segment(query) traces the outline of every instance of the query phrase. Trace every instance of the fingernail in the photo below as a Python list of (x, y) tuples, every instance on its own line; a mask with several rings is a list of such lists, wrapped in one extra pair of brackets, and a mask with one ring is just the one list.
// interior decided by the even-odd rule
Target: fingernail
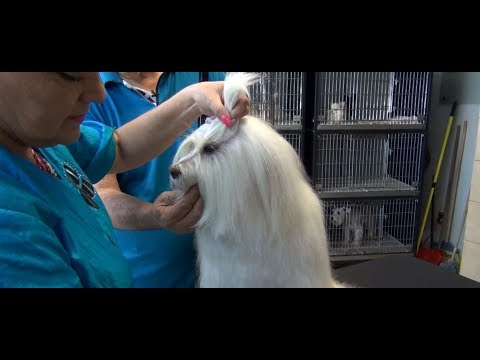
[(232, 121), (229, 117), (228, 115), (224, 114), (220, 117), (220, 120), (228, 127), (230, 127), (232, 125)]

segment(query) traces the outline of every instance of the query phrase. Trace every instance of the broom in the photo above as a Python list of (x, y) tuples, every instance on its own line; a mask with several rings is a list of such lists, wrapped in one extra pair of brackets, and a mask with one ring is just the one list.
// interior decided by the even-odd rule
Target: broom
[[(457, 251), (461, 235), (463, 232), (465, 227), (467, 214), (468, 212), (468, 202), (464, 209), (462, 221), (462, 226), (459, 233), (453, 250), (450, 259), (444, 262), (442, 262), (439, 266), (447, 270), (453, 271), (457, 273), (459, 272), (458, 266), (455, 260), (455, 256)], [(468, 200), (470, 196), (470, 191), (467, 196)]]
[[(456, 100), (452, 105), (450, 115), (448, 120), (447, 129), (444, 137), (442, 146), (435, 173), (427, 204), (421, 226), (419, 234), (417, 241), (416, 250), (416, 255), (418, 252), (423, 234), (430, 209), (435, 189), (436, 184), (438, 179), (441, 167), (449, 136), (457, 104)], [(431, 216), (434, 216), (433, 212)]]

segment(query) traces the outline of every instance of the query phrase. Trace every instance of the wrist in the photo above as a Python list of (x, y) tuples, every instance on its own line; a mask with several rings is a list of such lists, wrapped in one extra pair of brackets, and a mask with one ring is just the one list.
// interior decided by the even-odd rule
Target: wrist
[(145, 203), (140, 213), (142, 214), (140, 221), (142, 221), (143, 225), (148, 228), (153, 229), (160, 229), (165, 227), (163, 221), (161, 214), (158, 210), (157, 206), (152, 203)]
[(201, 116), (202, 114), (198, 105), (198, 84), (193, 84), (183, 89), (185, 93), (187, 100), (188, 98), (188, 104), (186, 108), (193, 112), (195, 117), (197, 118)]

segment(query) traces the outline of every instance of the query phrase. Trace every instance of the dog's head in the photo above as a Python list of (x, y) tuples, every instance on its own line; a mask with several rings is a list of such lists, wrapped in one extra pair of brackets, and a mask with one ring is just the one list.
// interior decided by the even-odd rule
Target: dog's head
[(344, 207), (338, 207), (340, 208), (335, 208), (332, 210), (332, 214), (330, 216), (330, 222), (335, 226), (340, 226), (344, 223), (346, 215), (350, 214), (351, 210), (350, 208)]
[[(198, 177), (197, 172), (212, 166), (206, 164), (213, 163), (218, 163), (218, 159), (222, 153), (223, 155), (229, 139), (236, 135), (239, 129), (240, 121), (236, 121), (229, 129), (216, 118), (208, 118), (206, 123), (200, 127), (183, 141), (178, 150), (173, 160), (170, 170), (172, 188), (182, 191), (186, 191), (190, 187), (198, 182)], [(249, 96), (248, 86), (259, 80), (258, 74), (249, 73), (228, 73), (225, 80), (223, 93), (225, 106), (228, 110), (232, 109), (242, 93)]]
[(331, 109), (334, 110), (343, 110), (345, 106), (345, 102), (341, 102), (337, 103), (332, 103), (331, 105)]
[(172, 189), (183, 191), (197, 183), (204, 202), (204, 215), (202, 222), (209, 218), (226, 217), (233, 222), (240, 218), (257, 217), (257, 221), (267, 221), (265, 213), (274, 221), (288, 221), (283, 218), (295, 219), (294, 209), (285, 204), (295, 204), (300, 199), (295, 199), (298, 194), (297, 187), (304, 183), (306, 177), (303, 166), (296, 152), (288, 141), (273, 129), (269, 123), (259, 118), (246, 116), (229, 129), (218, 120), (203, 125), (184, 140), (175, 156), (170, 170)]
[(175, 155), (171, 169), (171, 182), (173, 189), (184, 191), (197, 183), (204, 202), (204, 215), (200, 221), (200, 224), (208, 218), (213, 219), (225, 218), (230, 220), (229, 228), (239, 219), (243, 221), (256, 221), (289, 222), (294, 220), (297, 215), (291, 205), (300, 201), (298, 187), (304, 186), (306, 177), (302, 162), (289, 142), (271, 127), (268, 122), (256, 117), (247, 116), (228, 128), (217, 119), (200, 127), (184, 140)]
[[(270, 124), (259, 118), (247, 116), (228, 129), (217, 119), (210, 123), (202, 125), (182, 142), (174, 158), (170, 171), (172, 188), (185, 191), (191, 186), (198, 183), (201, 191), (212, 187), (212, 192), (221, 193), (231, 192), (241, 188), (247, 184), (254, 184), (259, 189), (263, 187), (269, 188), (286, 183), (291, 176), (289, 172), (305, 174), (297, 154), (289, 142), (273, 129)], [(283, 189), (286, 193), (289, 189)]]
[(228, 128), (216, 119), (201, 126), (183, 141), (174, 157), (173, 162), (170, 168), (171, 184), (173, 189), (185, 191), (190, 187), (198, 183), (200, 179), (205, 178), (207, 174), (212, 172), (220, 160), (225, 162), (225, 151), (228, 146), (228, 139), (232, 138), (238, 131), (239, 127), (238, 120), (233, 126)]

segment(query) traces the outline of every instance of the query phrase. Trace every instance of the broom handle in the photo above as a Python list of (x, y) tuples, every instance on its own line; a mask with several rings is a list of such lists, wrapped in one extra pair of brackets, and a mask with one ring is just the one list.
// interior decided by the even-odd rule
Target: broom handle
[(463, 213), (462, 224), (462, 226), (458, 235), (457, 240), (455, 245), (451, 256), (451, 260), (454, 260), (455, 255), (457, 250), (458, 250), (458, 247), (460, 240), (461, 235), (465, 227), (467, 214), (468, 212), (468, 204), (470, 196), (470, 190), (467, 196), (467, 203)]
[[(455, 101), (452, 106), (443, 142), (435, 173), (427, 204), (427, 205), (421, 225), (419, 235), (417, 239), (416, 250), (417, 254), (422, 239), (425, 226), (429, 212), (435, 189), (442, 163), (452, 125), (455, 111), (456, 110), (457, 102)], [(431, 215), (434, 216), (434, 214)]]

